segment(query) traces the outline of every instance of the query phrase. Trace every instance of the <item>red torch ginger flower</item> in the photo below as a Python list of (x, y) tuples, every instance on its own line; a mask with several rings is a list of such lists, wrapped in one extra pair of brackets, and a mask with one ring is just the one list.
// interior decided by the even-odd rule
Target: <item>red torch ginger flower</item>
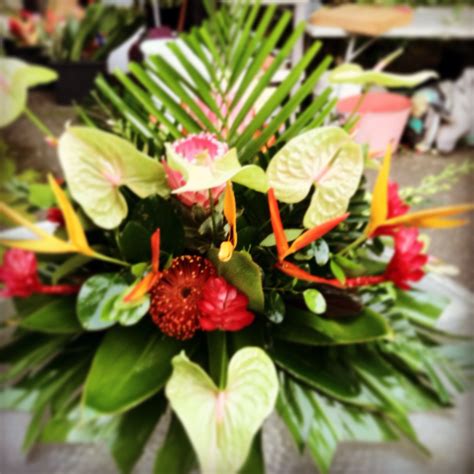
[[(214, 161), (227, 153), (229, 149), (227, 144), (216, 139), (214, 135), (207, 133), (199, 133), (190, 135), (173, 143), (172, 148), (180, 157), (193, 164), (205, 167), (209, 167)], [(189, 207), (196, 204), (208, 209), (210, 204), (209, 197), (209, 193), (206, 189), (205, 191), (188, 191), (176, 194), (179, 200)], [(181, 172), (173, 169), (166, 163), (164, 164), (168, 182), (171, 189), (178, 189), (187, 183)], [(211, 189), (212, 198), (215, 200), (221, 195), (225, 188), (225, 184)]]
[(60, 209), (56, 207), (52, 207), (47, 210), (46, 215), (46, 219), (50, 222), (55, 223), (61, 226), (65, 226), (65, 221), (64, 216), (61, 210), (62, 209)]
[(254, 314), (247, 310), (248, 298), (236, 288), (221, 277), (211, 277), (206, 283), (203, 289), (202, 298), (198, 303), (198, 307), (201, 312), (200, 325), (202, 330), (209, 331), (218, 330), (233, 331), (238, 331), (251, 324), (254, 319)]
[[(401, 199), (399, 195), (399, 188), (398, 184), (394, 182), (390, 182), (388, 185), (387, 204), (387, 219), (389, 219), (400, 216), (406, 214), (410, 210), (410, 206)], [(393, 226), (381, 226), (374, 231), (373, 236), (384, 235), (392, 235), (398, 229)]]
[(428, 261), (428, 255), (422, 253), (423, 243), (418, 240), (419, 232), (417, 228), (401, 228), (394, 236), (394, 241), (395, 251), (393, 256), (387, 267), (384, 275), (386, 280), (389, 280), (402, 289), (410, 289), (409, 281), (415, 282), (420, 280), (425, 274), (423, 267)]
[(159, 280), (150, 292), (151, 299), (150, 312), (154, 322), (165, 335), (183, 340), (191, 338), (200, 327), (200, 310), (197, 303), (202, 299), (204, 287), (208, 279), (215, 275), (216, 270), (212, 263), (203, 257), (184, 255), (174, 259), (170, 267), (162, 273)]
[(80, 286), (72, 285), (43, 285), (39, 278), (37, 270), (37, 259), (33, 252), (20, 249), (10, 249), (5, 252), (2, 265), (0, 267), (0, 281), (4, 286), (0, 291), (0, 297), (28, 297), (35, 293), (52, 294), (73, 294), (78, 292)]
[(38, 291), (41, 285), (37, 272), (37, 262), (35, 254), (31, 252), (19, 249), (12, 249), (6, 251), (3, 259), (3, 263), (0, 267), (0, 280), (5, 286), (0, 291), (0, 296), (5, 297), (27, 297)]

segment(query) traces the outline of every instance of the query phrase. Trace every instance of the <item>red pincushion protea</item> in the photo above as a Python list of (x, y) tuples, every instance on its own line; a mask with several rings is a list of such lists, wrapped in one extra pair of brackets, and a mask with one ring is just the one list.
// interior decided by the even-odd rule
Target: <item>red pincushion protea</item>
[(191, 338), (199, 328), (200, 312), (198, 304), (202, 297), (204, 288), (208, 279), (216, 274), (216, 270), (212, 263), (204, 257), (184, 255), (174, 259), (170, 267), (163, 272), (160, 279), (150, 292), (151, 300), (150, 310), (154, 323), (168, 336), (183, 340)]
[(41, 284), (37, 272), (37, 261), (34, 253), (20, 249), (12, 249), (6, 251), (3, 258), (3, 263), (0, 267), (0, 280), (5, 286), (0, 291), (0, 296), (5, 297), (27, 297), (39, 291)]
[[(410, 210), (410, 206), (405, 203), (399, 196), (399, 188), (398, 184), (394, 182), (390, 182), (388, 186), (388, 197), (387, 208), (387, 219), (389, 219), (400, 216), (406, 214)], [(397, 227), (391, 226), (381, 226), (373, 232), (373, 236), (384, 235), (393, 235), (397, 231)]]
[(410, 288), (409, 281), (417, 282), (423, 277), (425, 273), (422, 267), (428, 262), (428, 255), (421, 253), (423, 246), (422, 242), (418, 240), (419, 233), (417, 228), (402, 228), (394, 234), (394, 240), (395, 252), (385, 271), (385, 279), (392, 281), (399, 287), (406, 290)]
[(212, 277), (206, 283), (203, 290), (202, 297), (198, 304), (201, 314), (200, 324), (202, 329), (206, 331), (212, 331), (217, 329), (228, 331), (238, 331), (251, 324), (254, 319), (254, 314), (247, 310), (248, 300), (247, 296), (243, 294), (221, 277)]

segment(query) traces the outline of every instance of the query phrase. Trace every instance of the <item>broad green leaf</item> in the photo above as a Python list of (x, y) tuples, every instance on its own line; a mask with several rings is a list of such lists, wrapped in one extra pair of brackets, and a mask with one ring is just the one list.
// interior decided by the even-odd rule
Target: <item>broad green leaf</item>
[(100, 413), (108, 414), (121, 413), (137, 405), (159, 391), (164, 385), (171, 372), (171, 358), (183, 348), (184, 343), (164, 336), (152, 325), (142, 323), (131, 327), (123, 328), (119, 326), (108, 331), (95, 355), (85, 386), (83, 396), (84, 404)]
[(389, 339), (394, 336), (392, 331), (385, 318), (366, 307), (360, 315), (344, 319), (340, 318), (336, 320), (325, 317), (318, 316), (313, 313), (295, 308), (287, 308), (287, 314), (283, 323), (275, 327), (275, 335), (280, 339), (301, 344), (314, 345), (330, 345), (364, 343), (372, 340), (383, 339)]
[[(285, 229), (284, 232), (286, 238), (288, 242), (292, 242), (294, 240), (300, 235), (301, 235), (304, 230), (305, 229)], [(271, 233), (261, 241), (259, 245), (263, 247), (269, 247), (276, 246), (276, 242), (274, 233)]]
[(374, 85), (397, 88), (402, 87), (415, 87), (429, 79), (436, 78), (438, 73), (431, 71), (423, 71), (413, 74), (396, 74), (374, 70), (365, 70), (357, 64), (343, 64), (330, 72), (327, 79), (334, 84), (353, 83), (351, 84)]
[(267, 178), (263, 169), (256, 165), (250, 165), (242, 166), (238, 159), (236, 149), (231, 149), (224, 155), (218, 158), (208, 165), (192, 164), (175, 152), (171, 146), (167, 143), (167, 161), (170, 167), (182, 173), (186, 180), (185, 185), (173, 191), (173, 193), (179, 193), (189, 191), (198, 191), (210, 189), (224, 184), (230, 180), (254, 190), (264, 193), (268, 190)]
[(0, 116), (0, 128), (10, 124), (18, 118), (25, 108), (27, 100), (27, 89), (35, 85), (48, 83), (56, 80), (57, 74), (51, 69), (39, 66), (33, 66), (15, 58), (0, 57), (0, 101), (1, 105)]
[(265, 314), (268, 319), (274, 323), (278, 324), (282, 322), (285, 316), (286, 312), (286, 308), (284, 300), (282, 296), (276, 291), (271, 291), (267, 296), (265, 300)]
[(104, 317), (105, 311), (110, 311), (110, 302), (123, 292), (128, 286), (124, 282), (120, 275), (112, 273), (106, 274), (97, 274), (89, 278), (81, 287), (77, 301), (77, 316), (82, 326), (89, 331), (94, 330), (101, 330), (109, 327), (115, 324), (115, 320)]
[(356, 191), (362, 175), (363, 167), (363, 156), (361, 146), (355, 143), (345, 131), (337, 127), (323, 127), (308, 131), (290, 140), (271, 160), (267, 170), (268, 182), (270, 187), (274, 188), (277, 199), (287, 203), (296, 203), (305, 199), (314, 184), (315, 190), (303, 221), (304, 227), (311, 228), (346, 212), (351, 197)]
[(167, 404), (163, 393), (159, 393), (142, 404), (126, 412), (122, 415), (113, 439), (111, 443), (111, 452), (122, 474), (129, 474), (145, 449), (147, 442), (160, 418), (164, 414)]
[(153, 473), (158, 474), (170, 473), (175, 474), (188, 474), (196, 463), (196, 458), (192, 447), (184, 429), (178, 418), (173, 414), (171, 420), (165, 439), (157, 454), (155, 461)]
[(51, 301), (26, 316), (20, 320), (20, 326), (28, 330), (53, 334), (64, 334), (80, 332), (82, 328), (77, 318), (75, 308), (75, 298), (67, 297), (56, 297)]
[(109, 133), (94, 128), (80, 127), (70, 127), (64, 132), (59, 141), (59, 158), (67, 180), (69, 189), (73, 197), (82, 207), (88, 216), (100, 227), (107, 229), (112, 229), (118, 226), (127, 215), (128, 209), (126, 201), (118, 188), (124, 185), (142, 199), (152, 195), (168, 196), (169, 192), (163, 167), (158, 161), (154, 160), (136, 149), (130, 142)]
[(209, 259), (214, 263), (220, 275), (246, 295), (249, 299), (249, 308), (255, 311), (262, 312), (264, 309), (264, 296), (262, 282), (262, 270), (252, 259), (249, 253), (242, 251), (234, 252), (231, 258), (228, 262), (221, 262), (218, 257), (218, 249), (211, 249), (208, 254)]
[(135, 324), (147, 314), (150, 306), (150, 300), (149, 295), (145, 295), (140, 299), (134, 302), (125, 302), (124, 299), (127, 294), (129, 294), (133, 287), (133, 285), (124, 287), (121, 293), (113, 297), (106, 302), (101, 315), (101, 319), (109, 321), (118, 322), (124, 326), (130, 326)]
[(316, 314), (321, 314), (325, 313), (327, 308), (327, 304), (325, 299), (322, 293), (315, 289), (308, 289), (303, 292), (304, 301), (307, 307), (310, 311)]
[(278, 392), (278, 382), (275, 368), (271, 360), (262, 349), (252, 347), (247, 347), (236, 352), (229, 363), (226, 388), (220, 391), (200, 366), (192, 362), (182, 353), (173, 359), (173, 373), (166, 386), (166, 394), (173, 410), (182, 422), (197, 455), (202, 472), (206, 474), (220, 472), (235, 473), (243, 466), (249, 454), (252, 441), (264, 421), (272, 412)]

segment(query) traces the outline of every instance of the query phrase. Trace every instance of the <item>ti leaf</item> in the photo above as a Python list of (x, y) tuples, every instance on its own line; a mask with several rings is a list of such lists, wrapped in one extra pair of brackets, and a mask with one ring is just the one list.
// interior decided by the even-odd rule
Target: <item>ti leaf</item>
[(182, 342), (164, 337), (153, 325), (142, 323), (136, 326), (124, 328), (117, 327), (108, 331), (95, 355), (92, 366), (87, 378), (83, 394), (84, 405), (91, 408), (100, 413), (109, 414), (121, 413), (139, 404), (159, 391), (164, 385), (171, 372), (171, 358), (185, 346)]

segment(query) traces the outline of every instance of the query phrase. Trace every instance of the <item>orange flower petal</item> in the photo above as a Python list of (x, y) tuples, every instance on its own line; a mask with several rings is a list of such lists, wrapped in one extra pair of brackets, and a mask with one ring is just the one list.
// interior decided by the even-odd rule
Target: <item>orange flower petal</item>
[(310, 244), (312, 242), (320, 238), (329, 232), (341, 222), (345, 220), (349, 215), (349, 213), (345, 213), (345, 214), (329, 220), (305, 232), (293, 241), (291, 245), (285, 253), (283, 257), (284, 258), (293, 253), (294, 253)]
[(389, 144), (387, 148), (386, 153), (375, 184), (372, 198), (370, 219), (364, 234), (369, 236), (386, 220), (388, 213), (388, 186), (391, 162), (391, 145)]
[(229, 241), (233, 244), (234, 248), (237, 244), (237, 239), (236, 222), (237, 216), (235, 195), (233, 191), (233, 187), (231, 181), (227, 181), (225, 193), (224, 198), (224, 214), (228, 223), (229, 223), (230, 229)]
[(285, 235), (283, 226), (279, 210), (278, 205), (274, 192), (273, 188), (268, 189), (268, 202), (270, 213), (273, 232), (275, 236), (276, 245), (278, 256), (280, 261), (283, 260), (289, 248), (289, 246)]
[(443, 221), (442, 228), (447, 220), (438, 218), (452, 216), (474, 210), (474, 204), (459, 204), (461, 205), (448, 206), (413, 212), (392, 218), (387, 220), (383, 225), (403, 225), (421, 227), (438, 227), (440, 222)]
[(160, 277), (159, 273), (150, 272), (132, 288), (132, 290), (122, 299), (126, 302), (130, 303), (138, 301), (146, 295), (152, 287), (153, 287)]
[(338, 280), (334, 279), (327, 279), (315, 276), (295, 265), (289, 262), (283, 261), (276, 264), (276, 268), (288, 275), (297, 279), (311, 282), (316, 283), (329, 285), (337, 287), (345, 287)]
[(150, 240), (151, 240), (152, 267), (152, 269), (153, 273), (158, 273), (159, 271), (160, 248), (160, 228), (157, 228), (155, 232), (153, 234)]

